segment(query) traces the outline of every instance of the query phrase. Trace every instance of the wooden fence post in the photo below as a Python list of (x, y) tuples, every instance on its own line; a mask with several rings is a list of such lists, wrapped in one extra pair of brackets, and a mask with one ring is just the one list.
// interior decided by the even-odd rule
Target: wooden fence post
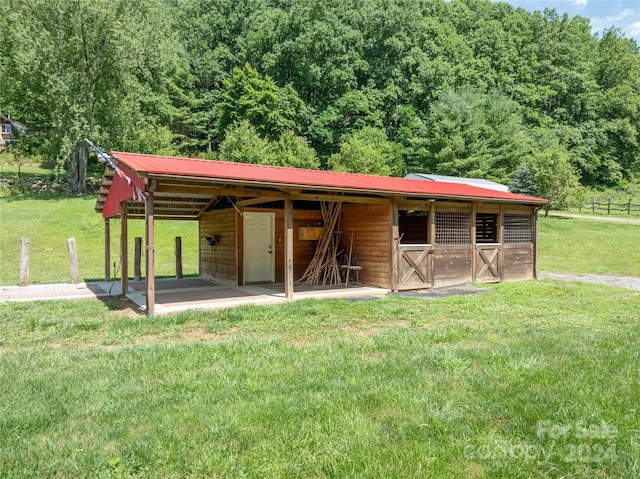
[(141, 281), (141, 265), (142, 243), (142, 237), (135, 237), (134, 261), (134, 281)]
[(25, 286), (29, 286), (29, 272), (30, 250), (30, 238), (22, 238), (21, 241), (20, 269), (20, 279), (19, 286), (23, 287)]
[(110, 235), (110, 222), (109, 218), (104, 220), (104, 248), (104, 263), (105, 281), (111, 281), (110, 266), (111, 250), (110, 246), (111, 242)]
[(77, 258), (76, 242), (74, 238), (68, 238), (67, 243), (69, 259), (71, 275), (71, 284), (78, 284), (79, 282), (78, 257)]
[(627, 206), (628, 214), (629, 215), (631, 214), (632, 198), (630, 198)]
[(175, 237), (175, 258), (176, 278), (181, 280), (183, 276), (182, 259), (182, 244), (181, 237)]
[(608, 216), (611, 212), (611, 198), (608, 199), (608, 205), (607, 212)]
[(595, 212), (595, 200), (592, 196), (591, 200), (592, 212)]

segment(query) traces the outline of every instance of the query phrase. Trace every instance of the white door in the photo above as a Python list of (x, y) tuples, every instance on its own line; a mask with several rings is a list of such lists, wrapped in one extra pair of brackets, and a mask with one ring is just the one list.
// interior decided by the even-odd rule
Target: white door
[(244, 283), (269, 282), (275, 282), (274, 237), (275, 213), (268, 213), (246, 212), (244, 216), (243, 224), (244, 228), (244, 238), (243, 242), (244, 250)]

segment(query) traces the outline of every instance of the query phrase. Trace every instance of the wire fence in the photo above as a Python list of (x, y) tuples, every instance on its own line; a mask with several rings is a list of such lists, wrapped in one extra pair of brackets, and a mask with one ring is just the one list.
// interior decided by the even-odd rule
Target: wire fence
[(622, 214), (633, 215), (640, 214), (640, 203), (634, 203), (632, 198), (629, 201), (624, 203), (613, 203), (611, 198), (604, 200), (593, 198), (591, 198), (587, 204), (579, 207), (580, 212), (587, 212), (607, 214)]

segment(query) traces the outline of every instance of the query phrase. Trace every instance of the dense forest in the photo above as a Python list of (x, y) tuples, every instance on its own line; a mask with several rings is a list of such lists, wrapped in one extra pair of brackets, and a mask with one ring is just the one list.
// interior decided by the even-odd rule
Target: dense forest
[(409, 171), (487, 178), (515, 186), (517, 190), (544, 195), (560, 206), (577, 186), (623, 186), (640, 175), (640, 53), (637, 43), (614, 28), (593, 36), (588, 19), (557, 14), (555, 9), (532, 13), (487, 0), (185, 0), (0, 0), (0, 109), (25, 125), (29, 133), (15, 146), (24, 152), (64, 163), (79, 142), (86, 136), (111, 149), (402, 176)]

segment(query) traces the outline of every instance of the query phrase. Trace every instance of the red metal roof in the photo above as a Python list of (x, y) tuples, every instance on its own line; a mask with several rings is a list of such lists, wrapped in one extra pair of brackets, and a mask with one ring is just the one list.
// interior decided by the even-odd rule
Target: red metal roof
[(534, 204), (545, 204), (546, 200), (534, 197), (499, 191), (462, 184), (348, 173), (239, 163), (120, 152), (111, 152), (112, 156), (126, 165), (140, 176), (162, 175), (201, 178), (208, 178), (238, 182), (254, 183), (262, 185), (278, 185), (296, 187), (302, 187), (366, 193), (393, 194), (411, 196), (446, 197), (504, 201), (513, 203)]

